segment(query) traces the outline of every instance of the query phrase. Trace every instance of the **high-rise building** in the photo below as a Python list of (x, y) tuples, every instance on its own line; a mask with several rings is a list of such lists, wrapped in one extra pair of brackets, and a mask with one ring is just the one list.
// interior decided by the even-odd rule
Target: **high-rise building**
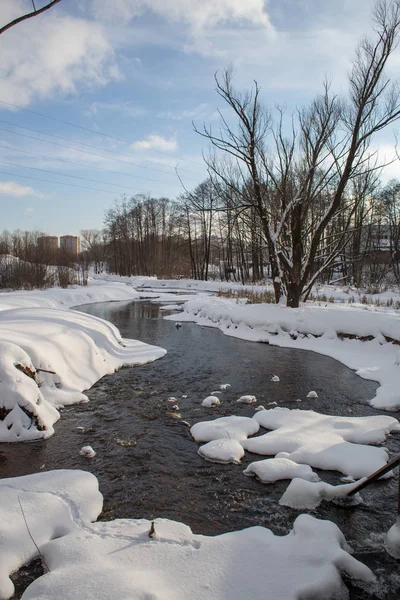
[(69, 252), (76, 254), (80, 254), (80, 237), (78, 236), (66, 235), (60, 237), (60, 249)]
[(57, 251), (58, 247), (58, 237), (54, 236), (42, 236), (37, 239), (37, 242), (39, 250), (44, 251)]

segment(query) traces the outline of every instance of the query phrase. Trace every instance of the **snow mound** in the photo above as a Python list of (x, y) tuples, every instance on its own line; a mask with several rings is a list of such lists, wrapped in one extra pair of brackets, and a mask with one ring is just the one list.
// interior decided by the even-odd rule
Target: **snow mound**
[(0, 599), (7, 599), (14, 594), (14, 586), (8, 575), (28, 563), (39, 554), (29, 534), (25, 521), (34, 540), (39, 547), (51, 540), (67, 534), (96, 519), (102, 508), (102, 496), (99, 491), (97, 479), (92, 474), (77, 470), (59, 470), (0, 480)]
[[(346, 499), (348, 494), (359, 482), (334, 486), (324, 482), (317, 482), (307, 481), (304, 479), (294, 478), (279, 501), (280, 505), (296, 509), (313, 509), (320, 505), (322, 500), (329, 500), (338, 501)], [(356, 494), (345, 501), (350, 505), (358, 504), (360, 501), (359, 495)]]
[(206, 397), (202, 402), (202, 406), (206, 407), (210, 407), (220, 405), (220, 402), (219, 398), (213, 395)]
[(385, 543), (385, 547), (388, 553), (392, 556), (398, 560), (400, 559), (400, 517), (398, 517), (397, 521), (389, 530), (386, 536)]
[(346, 589), (340, 574), (345, 571), (349, 577), (366, 582), (376, 581), (372, 571), (350, 555), (344, 537), (336, 525), (328, 521), (318, 520), (308, 515), (301, 515), (295, 520), (293, 529), (287, 536), (279, 537), (261, 526), (211, 537), (193, 534), (189, 528), (183, 524), (161, 519), (154, 520), (155, 537), (149, 538), (151, 523), (145, 520), (119, 520), (108, 523), (95, 523), (90, 531), (74, 532), (67, 536), (53, 541), (43, 547), (44, 558), (52, 571), (31, 584), (24, 594), (24, 600), (111, 600), (115, 598), (175, 600), (241, 600), (245, 598), (260, 599), (266, 597), (266, 590), (269, 598), (291, 600), (306, 598), (346, 597)]
[(258, 432), (259, 428), (259, 424), (254, 418), (232, 416), (221, 417), (211, 421), (200, 422), (193, 425), (190, 431), (194, 439), (199, 442), (209, 442), (215, 440), (224, 438), (239, 441), (245, 440), (249, 436)]
[(0, 442), (8, 442), (46, 438), (54, 433), (53, 425), (60, 416), (56, 408), (89, 400), (81, 391), (88, 389), (99, 379), (125, 365), (141, 365), (164, 356), (166, 350), (134, 340), (123, 339), (115, 326), (99, 318), (67, 309), (47, 308), (20, 308), (0, 311)]
[(242, 395), (237, 401), (237, 403), (241, 403), (250, 404), (257, 402), (257, 400), (255, 396), (253, 395)]
[(256, 476), (262, 483), (271, 483), (279, 480), (286, 479), (300, 478), (308, 481), (315, 482), (319, 481), (319, 478), (317, 474), (313, 472), (309, 465), (298, 464), (286, 458), (275, 458), (253, 462), (242, 472), (248, 476)]
[(318, 398), (318, 396), (316, 392), (314, 391), (310, 391), (307, 395), (306, 397), (308, 398), (312, 398), (314, 399)]
[(236, 439), (220, 438), (209, 442), (198, 449), (198, 454), (203, 458), (211, 462), (226, 464), (230, 463), (239, 464), (241, 459), (244, 455), (244, 450), (241, 444)]
[(273, 409), (256, 412), (252, 418), (262, 426), (272, 431), (258, 437), (241, 441), (243, 446), (248, 451), (263, 455), (271, 455), (290, 459), (297, 463), (306, 464), (317, 469), (335, 470), (355, 478), (360, 478), (371, 474), (386, 464), (388, 460), (388, 454), (385, 448), (366, 445), (382, 443), (390, 432), (399, 431), (399, 422), (394, 418), (387, 416), (353, 417), (341, 417), (324, 415), (313, 411), (293, 410), (278, 407)]

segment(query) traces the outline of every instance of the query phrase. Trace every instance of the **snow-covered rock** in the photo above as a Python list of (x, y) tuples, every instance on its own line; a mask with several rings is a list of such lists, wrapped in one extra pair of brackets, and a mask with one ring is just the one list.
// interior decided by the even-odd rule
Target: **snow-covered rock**
[(256, 476), (262, 483), (270, 483), (285, 479), (300, 478), (309, 481), (315, 482), (319, 481), (318, 475), (314, 473), (309, 465), (295, 463), (291, 460), (283, 458), (273, 458), (264, 460), (252, 462), (248, 466), (243, 472), (245, 476)]
[(202, 406), (207, 407), (217, 406), (220, 405), (220, 399), (217, 397), (213, 395), (209, 395), (211, 396), (207, 396), (202, 402)]
[(239, 441), (245, 440), (249, 436), (258, 432), (259, 428), (259, 423), (253, 418), (234, 416), (221, 417), (211, 421), (200, 422), (193, 425), (190, 431), (195, 440), (199, 442), (209, 442), (220, 438), (233, 439)]
[(82, 456), (88, 458), (93, 458), (96, 454), (96, 453), (93, 448), (89, 445), (87, 446), (82, 447), (79, 453)]
[(291, 482), (280, 500), (279, 504), (281, 505), (300, 510), (317, 508), (322, 500), (337, 501), (345, 501), (350, 505), (359, 504), (360, 500), (359, 494), (355, 494), (347, 499), (348, 494), (359, 482), (334, 486), (325, 482), (314, 482), (305, 480), (305, 478), (294, 478)]
[(258, 454), (289, 458), (295, 462), (326, 470), (337, 470), (344, 474), (359, 478), (369, 475), (386, 464), (388, 460), (387, 449), (375, 446), (382, 443), (390, 432), (400, 432), (400, 425), (397, 419), (387, 416), (351, 417), (340, 417), (320, 414), (314, 411), (305, 411), (297, 409), (275, 408), (274, 409), (256, 412), (253, 418), (262, 426), (272, 431), (258, 437), (243, 440), (242, 445), (247, 450)]
[(391, 527), (387, 533), (385, 540), (385, 547), (388, 553), (392, 556), (398, 560), (400, 559), (400, 517), (398, 517), (396, 523)]
[(209, 442), (198, 449), (198, 454), (203, 458), (211, 462), (226, 464), (229, 463), (239, 464), (241, 459), (244, 455), (244, 450), (241, 444), (237, 440), (228, 438), (221, 438)]
[(251, 404), (257, 402), (257, 400), (255, 396), (253, 395), (242, 395), (237, 401), (237, 403)]
[(318, 397), (317, 393), (313, 390), (309, 392), (308, 393), (306, 397), (308, 398), (313, 399), (319, 398)]
[(280, 380), (279, 376), (275, 375), (273, 375), (273, 377), (271, 379), (272, 382), (279, 382)]

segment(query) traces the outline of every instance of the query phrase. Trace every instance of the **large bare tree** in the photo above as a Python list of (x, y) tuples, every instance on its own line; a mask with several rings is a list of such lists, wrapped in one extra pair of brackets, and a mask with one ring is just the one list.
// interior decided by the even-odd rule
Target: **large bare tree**
[[(277, 119), (261, 104), (259, 87), (256, 81), (249, 93), (238, 93), (233, 86), (232, 70), (225, 71), (222, 77), (216, 76), (217, 92), (234, 112), (235, 127), (220, 112), (221, 124), (218, 134), (206, 126), (196, 132), (210, 141), (216, 151), (207, 160), (210, 175), (216, 182), (223, 181), (240, 200), (236, 210), (255, 209), (258, 213), (270, 261), (276, 302), (285, 291), (288, 306), (296, 307), (320, 274), (331, 265), (349, 239), (347, 232), (351, 226), (356, 208), (355, 198), (351, 191), (353, 181), (379, 169), (377, 155), (371, 148), (371, 141), (374, 135), (396, 121), (400, 116), (400, 89), (397, 82), (392, 82), (384, 75), (387, 62), (397, 46), (400, 24), (400, 0), (377, 0), (373, 15), (373, 37), (362, 39), (357, 48), (349, 78), (349, 95), (344, 100), (332, 93), (329, 84), (325, 83), (322, 93), (307, 108), (299, 110), (292, 116), (288, 134), (283, 110), (279, 110)], [(342, 225), (327, 236), (328, 227), (337, 219)], [(230, 158), (230, 164), (218, 158), (218, 149)]]

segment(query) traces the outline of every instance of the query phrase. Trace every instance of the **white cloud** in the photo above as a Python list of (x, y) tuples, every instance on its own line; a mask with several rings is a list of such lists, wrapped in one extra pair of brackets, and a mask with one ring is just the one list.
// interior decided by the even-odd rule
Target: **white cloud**
[(215, 118), (219, 118), (218, 112), (214, 110), (210, 104), (206, 103), (202, 103), (197, 106), (191, 109), (184, 110), (175, 112), (171, 111), (163, 111), (157, 114), (157, 118), (162, 118), (179, 121), (188, 119), (193, 120), (193, 119), (210, 120), (214, 120)]
[(31, 207), (29, 207), (25, 209), (24, 214), (25, 216), (29, 216), (30, 215), (34, 212), (34, 209)]
[(177, 143), (175, 138), (166, 139), (161, 136), (157, 135), (149, 135), (146, 139), (136, 142), (132, 146), (132, 148), (137, 149), (150, 149), (164, 151), (171, 151), (177, 149)]
[(131, 102), (127, 101), (128, 102), (115, 102), (111, 103), (107, 102), (96, 102), (92, 103), (89, 109), (86, 114), (89, 116), (96, 116), (103, 112), (112, 112), (120, 114), (118, 115), (126, 116), (132, 118), (136, 118), (147, 114), (147, 110), (139, 107), (134, 106)]
[(5, 195), (17, 197), (31, 196), (35, 196), (41, 198), (45, 198), (45, 195), (41, 193), (36, 191), (32, 188), (28, 186), (23, 186), (17, 183), (18, 182), (9, 181), (7, 182), (0, 182), (0, 195)]
[[(43, 17), (37, 17), (26, 21), (9, 30), (1, 36), (0, 96), (4, 101), (24, 106), (28, 105), (34, 97), (45, 98), (60, 93), (65, 94), (74, 93), (82, 86), (104, 85), (112, 79), (119, 79), (121, 75), (115, 61), (113, 50), (101, 25), (96, 22), (65, 15), (61, 10), (54, 8)], [(0, 10), (0, 22), (5, 23), (17, 14), (26, 13), (26, 3), (19, 0), (2, 0)]]
[(207, 27), (213, 27), (222, 23), (246, 22), (255, 26), (271, 28), (270, 20), (264, 6), (264, 0), (115, 0), (111, 2), (107, 0), (92, 0), (93, 13), (99, 18), (128, 21), (149, 11), (170, 21), (181, 22), (186, 22), (195, 30), (199, 31)]

